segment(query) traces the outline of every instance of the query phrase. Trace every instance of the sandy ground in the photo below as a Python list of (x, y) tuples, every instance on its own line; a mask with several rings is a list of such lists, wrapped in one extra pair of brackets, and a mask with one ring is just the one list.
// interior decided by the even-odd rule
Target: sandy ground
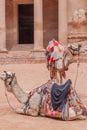
[[(62, 121), (49, 118), (45, 117), (34, 117), (17, 114), (10, 108), (7, 102), (5, 95), (5, 89), (3, 81), (0, 80), (0, 130), (87, 130), (87, 120), (66, 121)], [(0, 65), (0, 72), (2, 72), (4, 70), (11, 71), (15, 72), (16, 76), (21, 87), (25, 90), (29, 91), (36, 87), (37, 87), (45, 83), (49, 80), (49, 73), (47, 69), (46, 68), (45, 64), (10, 64), (8, 65)], [(76, 87), (77, 92), (83, 102), (83, 103), (87, 105), (87, 63), (83, 63), (81, 64), (80, 65), (79, 70)], [(72, 64), (69, 68), (69, 72), (68, 70), (66, 79), (70, 78), (71, 79), (72, 79), (73, 84), (74, 84), (76, 76), (76, 64)], [(10, 104), (15, 108), (17, 108), (21, 106), (21, 104), (16, 100), (12, 94), (8, 93), (8, 96)]]

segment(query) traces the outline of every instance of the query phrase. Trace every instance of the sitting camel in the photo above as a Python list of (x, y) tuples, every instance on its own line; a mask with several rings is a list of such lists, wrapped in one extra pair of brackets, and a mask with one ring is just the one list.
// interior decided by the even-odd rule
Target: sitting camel
[(39, 86), (41, 87), (36, 88), (28, 93), (23, 91), (20, 87), (18, 83), (16, 78), (15, 73), (11, 72), (8, 72), (4, 71), (4, 72), (0, 74), (0, 78), (3, 80), (7, 91), (11, 92), (17, 99), (20, 103), (24, 104), (25, 105), (21, 108), (15, 110), (17, 113), (29, 115), (34, 116), (39, 116), (37, 115), (51, 117), (51, 118), (55, 118), (63, 120), (69, 120), (82, 119), (86, 119), (87, 111), (85, 107), (79, 98), (75, 90), (73, 89), (71, 80), (70, 79), (66, 81), (66, 83), (62, 85), (61, 86), (55, 83), (53, 84), (49, 82), (45, 83), (46, 84)]
[(78, 55), (78, 57), (80, 53), (85, 53), (83, 52), (87, 51), (87, 49), (82, 47), (81, 47), (80, 43), (78, 46), (74, 45), (71, 45), (71, 44), (66, 47), (65, 47), (60, 43), (54, 39), (51, 41), (50, 41), (47, 47), (46, 52), (47, 63), (47, 67), (50, 72), (50, 77), (52, 81), (58, 80), (56, 81), (61, 84), (63, 83), (63, 77), (65, 77), (65, 71), (67, 71), (70, 64), (74, 62), (74, 56)]

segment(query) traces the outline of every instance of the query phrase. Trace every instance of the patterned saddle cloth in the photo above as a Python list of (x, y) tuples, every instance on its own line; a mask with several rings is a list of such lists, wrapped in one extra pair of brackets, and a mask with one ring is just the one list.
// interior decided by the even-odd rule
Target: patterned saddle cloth
[(47, 57), (49, 62), (50, 63), (58, 59), (63, 59), (64, 47), (65, 46), (61, 45), (63, 44), (55, 40), (51, 40), (48, 45), (46, 49), (47, 53)]
[[(39, 106), (39, 111), (40, 115), (48, 116), (50, 117), (59, 118), (63, 120), (68, 120), (69, 116), (69, 110), (72, 110), (74, 113), (74, 115), (78, 115), (79, 113), (83, 115), (86, 115), (87, 113), (86, 109), (83, 103), (82, 103), (75, 90), (73, 88), (73, 92), (70, 87), (71, 81), (72, 80), (67, 80), (65, 84), (61, 86), (61, 85), (56, 84), (52, 84), (48, 82), (35, 89), (29, 93), (29, 99), (36, 93), (40, 94), (41, 98), (41, 100)], [(24, 108), (25, 113), (27, 113), (31, 106), (30, 107), (30, 102), (28, 101)]]

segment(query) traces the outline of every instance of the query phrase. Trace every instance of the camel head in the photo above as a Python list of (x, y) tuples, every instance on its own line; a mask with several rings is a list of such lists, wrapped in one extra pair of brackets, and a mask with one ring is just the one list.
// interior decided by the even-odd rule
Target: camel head
[(75, 45), (71, 44), (69, 44), (68, 47), (67, 47), (73, 56), (75, 55), (79, 55), (81, 53), (85, 53), (87, 50), (87, 48), (84, 47), (80, 44)]
[(0, 73), (0, 77), (2, 81), (3, 80), (7, 89), (7, 91), (12, 92), (12, 89), (13, 87), (17, 82), (15, 75), (15, 73), (7, 71), (3, 71), (5, 72)]

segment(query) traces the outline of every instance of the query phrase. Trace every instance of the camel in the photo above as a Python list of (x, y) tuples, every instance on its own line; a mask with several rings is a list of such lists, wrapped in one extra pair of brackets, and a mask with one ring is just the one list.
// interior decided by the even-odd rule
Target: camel
[[(55, 50), (55, 51), (51, 53), (51, 51), (48, 52), (46, 49), (47, 66), (47, 67), (50, 72), (50, 78), (52, 82), (56, 82), (55, 81), (59, 83), (60, 84), (64, 83), (63, 82), (63, 77), (65, 77), (65, 73), (68, 69), (70, 64), (71, 64), (75, 61), (74, 58), (76, 56), (80, 57), (78, 56), (80, 55), (78, 54), (83, 53), (87, 51), (87, 48), (81, 46), (80, 44), (76, 45), (69, 44), (68, 46), (64, 47), (64, 49), (61, 55), (60, 57), (60, 55), (59, 53), (60, 58), (59, 56), (58, 58), (56, 58), (53, 62), (49, 63), (48, 56), (51, 55), (54, 57), (57, 55), (58, 55), (58, 54), (59, 52)], [(46, 46), (48, 47), (51, 45)], [(55, 42), (54, 40), (53, 42)]]
[[(17, 99), (19, 102), (23, 104), (23, 107), (19, 108), (16, 109), (15, 112), (26, 115), (31, 116), (35, 116), (33, 117), (39, 116), (39, 115), (44, 117), (44, 116), (48, 117), (55, 118), (63, 120), (69, 120), (82, 119), (80, 120), (86, 119), (87, 112), (86, 108), (78, 97), (72, 86), (72, 84), (71, 80), (66, 81), (65, 85), (59, 86), (57, 84), (53, 84), (48, 81), (48, 82), (41, 86), (36, 88), (29, 92), (24, 92), (20, 86), (19, 85), (16, 77), (14, 72), (5, 71), (1, 73), (0, 74), (0, 79), (4, 81), (5, 87), (7, 91), (12, 93)], [(54, 92), (56, 90), (55, 87), (58, 89), (61, 89), (62, 93), (60, 94), (62, 94), (66, 92), (68, 93), (65, 96), (65, 98), (63, 94), (63, 100), (59, 106), (56, 105), (57, 108), (55, 109), (52, 107), (55, 106), (55, 102), (54, 105), (52, 104), (52, 100), (54, 100)], [(61, 99), (59, 96), (60, 100), (57, 97), (58, 101), (58, 102), (62, 100)], [(60, 93), (60, 90), (59, 91)]]

